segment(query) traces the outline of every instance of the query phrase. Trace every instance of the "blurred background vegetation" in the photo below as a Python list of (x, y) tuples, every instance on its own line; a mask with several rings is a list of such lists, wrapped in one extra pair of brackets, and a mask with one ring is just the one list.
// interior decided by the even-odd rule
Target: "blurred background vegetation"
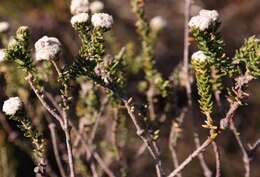
[[(10, 33), (13, 34), (18, 26), (23, 25), (27, 25), (31, 28), (32, 34), (31, 45), (40, 37), (44, 35), (54, 36), (60, 39), (63, 44), (63, 55), (67, 63), (70, 63), (79, 46), (78, 38), (70, 24), (69, 0), (0, 0), (0, 21), (6, 21), (10, 22), (12, 27)], [(218, 10), (222, 23), (222, 31), (228, 55), (233, 56), (235, 50), (241, 46), (243, 39), (255, 34), (259, 39), (260, 35), (260, 0), (195, 0), (191, 8), (191, 15), (196, 14), (201, 8)], [(167, 20), (168, 26), (162, 33), (156, 47), (156, 67), (167, 77), (177, 65), (182, 61), (183, 55), (183, 46), (184, 0), (147, 0), (147, 15), (148, 19), (158, 15), (162, 16)], [(135, 19), (131, 11), (129, 0), (104, 0), (105, 7), (104, 11), (113, 15), (115, 22), (113, 33), (119, 48), (130, 41), (138, 45), (138, 39), (135, 30)], [(250, 85), (249, 90), (250, 96), (248, 100), (248, 105), (240, 109), (238, 114), (239, 120), (238, 125), (242, 138), (244, 142), (253, 143), (256, 139), (260, 137), (260, 119), (259, 115), (260, 101), (260, 82), (256, 81)], [(232, 177), (243, 177), (243, 167), (241, 154), (235, 140), (230, 132), (226, 132), (224, 136), (229, 138), (220, 138), (218, 141), (223, 144), (220, 148), (222, 159), (223, 176)], [(28, 155), (15, 146), (8, 146), (9, 148), (1, 145), (3, 132), (0, 128), (0, 155), (2, 160), (6, 154), (11, 153), (16, 161), (9, 167), (17, 170), (18, 177), (26, 177), (33, 176), (33, 162)], [(180, 154), (180, 162), (194, 149), (192, 137), (189, 132), (190, 124), (187, 120), (184, 126), (183, 140), (180, 143), (178, 151)], [(136, 176), (149, 177), (148, 170), (153, 168), (153, 166), (143, 166), (142, 161), (147, 160), (145, 157), (141, 157), (138, 163), (131, 164), (130, 169), (131, 176)], [(186, 176), (201, 176), (201, 171), (198, 163), (195, 161), (182, 173)], [(258, 177), (260, 173), (260, 160), (258, 152), (258, 157), (253, 161), (252, 168), (252, 177)], [(166, 154), (163, 160), (169, 169), (173, 168), (170, 155), (167, 156), (166, 149), (163, 149), (163, 154)], [(214, 170), (214, 159), (210, 158), (214, 155), (204, 156)], [(167, 139), (162, 137), (160, 144), (167, 143)], [(191, 45), (191, 51), (195, 51), (195, 45)], [(206, 153), (212, 154), (212, 150), (207, 150)], [(147, 168), (146, 172), (138, 170)], [(14, 78), (14, 82), (22, 82)], [(10, 94), (15, 90), (7, 90)], [(3, 159), (8, 162), (13, 159)], [(1, 106), (3, 101), (0, 92), (1, 100)], [(132, 149), (130, 152), (136, 151), (136, 149)]]

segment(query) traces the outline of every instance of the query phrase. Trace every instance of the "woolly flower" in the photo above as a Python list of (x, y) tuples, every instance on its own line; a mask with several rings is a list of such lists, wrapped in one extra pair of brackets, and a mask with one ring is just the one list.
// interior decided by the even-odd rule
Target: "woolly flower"
[(112, 27), (113, 21), (113, 17), (111, 15), (104, 13), (94, 13), (96, 14), (92, 15), (91, 21), (94, 27), (99, 27), (106, 28), (108, 29)]
[(0, 49), (0, 62), (4, 61), (5, 56), (5, 52), (4, 49)]
[(57, 38), (52, 37), (44, 36), (35, 43), (36, 60), (38, 61), (41, 60), (46, 60), (55, 59), (61, 51), (61, 44)]
[(104, 5), (103, 2), (99, 1), (95, 1), (90, 4), (90, 9), (92, 13), (96, 13), (102, 11), (104, 9)]
[(198, 28), (202, 31), (203, 31), (209, 27), (212, 21), (209, 17), (205, 16), (203, 16), (197, 15), (199, 16), (195, 16), (191, 18), (188, 24), (189, 27), (191, 28), (196, 27), (194, 28)]
[(217, 21), (219, 17), (219, 15), (217, 11), (215, 10), (208, 10), (202, 9), (201, 11), (200, 9), (199, 15), (202, 16), (209, 17), (212, 21), (213, 22)]
[(77, 15), (76, 15), (71, 18), (71, 23), (74, 28), (76, 24), (84, 23), (88, 21), (89, 17), (90, 16), (86, 13), (81, 13)]
[(87, 0), (73, 0), (71, 1), (70, 10), (73, 15), (76, 15), (80, 13), (87, 13), (89, 10), (89, 1)]
[(200, 63), (205, 62), (207, 61), (207, 56), (202, 52), (204, 51), (198, 51), (194, 53), (193, 53), (192, 57), (191, 57), (193, 61), (202, 62)]
[(203, 31), (208, 28), (211, 24), (213, 24), (218, 20), (219, 16), (218, 12), (215, 10), (206, 10), (204, 9), (199, 12), (199, 15), (195, 16), (191, 18), (188, 25), (192, 28), (193, 27), (199, 28), (202, 32)]
[(19, 97), (10, 97), (9, 99), (4, 102), (2, 110), (6, 115), (11, 115), (9, 116), (15, 115), (18, 110), (22, 107), (22, 102)]
[(5, 32), (9, 30), (10, 26), (8, 22), (0, 22), (0, 33), (1, 33)]
[(162, 16), (157, 16), (153, 18), (152, 18), (150, 22), (150, 26), (152, 30), (158, 31), (166, 27), (167, 23), (164, 18), (160, 17)]

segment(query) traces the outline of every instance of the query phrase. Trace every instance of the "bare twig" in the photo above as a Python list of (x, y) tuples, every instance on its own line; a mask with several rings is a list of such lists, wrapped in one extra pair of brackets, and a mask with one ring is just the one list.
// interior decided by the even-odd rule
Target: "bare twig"
[(29, 73), (27, 77), (25, 78), (31, 87), (42, 104), (45, 108), (60, 124), (65, 134), (66, 143), (68, 156), (68, 162), (70, 170), (70, 177), (75, 177), (74, 165), (72, 152), (71, 141), (69, 130), (68, 119), (66, 110), (63, 107), (63, 112), (62, 116), (58, 115), (55, 111), (55, 109), (52, 109), (47, 103), (44, 99), (45, 95), (42, 93), (40, 93), (38, 89), (34, 86), (32, 78), (33, 76)]
[(135, 126), (137, 131), (137, 135), (141, 138), (146, 145), (151, 155), (155, 161), (157, 173), (157, 176), (160, 177), (165, 175), (164, 170), (163, 170), (161, 161), (159, 157), (158, 148), (156, 144), (152, 142), (154, 141), (153, 140), (149, 132), (146, 131), (143, 127), (141, 121), (144, 121), (142, 115), (141, 117), (141, 113), (138, 112), (132, 102), (132, 98), (131, 98), (127, 100), (123, 99), (124, 104)]
[(218, 147), (216, 143), (217, 142), (212, 142), (213, 149), (216, 159), (216, 175), (214, 176), (219, 177), (221, 176), (221, 168), (220, 157), (220, 153), (218, 149)]
[(189, 155), (188, 159), (187, 157), (185, 161), (184, 159), (184, 162), (181, 163), (178, 168), (177, 168), (167, 176), (169, 177), (173, 177), (175, 176), (181, 171), (195, 158), (201, 153), (212, 143), (212, 139), (211, 138), (207, 138), (209, 139), (205, 140), (203, 144), (198, 148), (190, 155)]
[(42, 104), (45, 109), (59, 122), (62, 127), (63, 127), (63, 121), (61, 117), (56, 113), (55, 109), (51, 108), (44, 99), (45, 96), (42, 94), (40, 92), (34, 85), (32, 80), (32, 76), (33, 75), (29, 74), (28, 75), (25, 79), (29, 84), (32, 89)]
[(186, 89), (188, 100), (188, 105), (190, 105), (192, 104), (191, 91), (192, 93), (190, 80), (189, 73), (189, 30), (188, 23), (189, 21), (191, 0), (185, 0), (185, 5), (184, 10), (185, 14), (184, 21), (184, 46), (183, 55), (184, 59), (183, 64), (183, 68), (186, 80)]
[(234, 135), (239, 146), (243, 156), (244, 167), (245, 169), (245, 173), (244, 177), (250, 177), (250, 159), (249, 157), (246, 149), (242, 142), (241, 138), (240, 140), (239, 132), (237, 130), (233, 121), (231, 121), (230, 124), (230, 128), (232, 131)]
[(256, 154), (257, 149), (260, 147), (260, 139), (259, 139), (252, 145), (248, 144), (249, 150), (249, 155), (251, 160), (253, 160), (253, 159)]
[(91, 132), (90, 135), (88, 143), (91, 145), (93, 142), (95, 138), (97, 131), (100, 121), (100, 119), (104, 112), (105, 108), (106, 105), (108, 100), (106, 99), (101, 103), (101, 107), (98, 113), (96, 111), (94, 114), (95, 118), (95, 122)]
[(119, 115), (118, 110), (117, 108), (113, 108), (113, 115), (114, 113), (113, 117), (114, 117), (112, 128), (112, 143), (115, 150), (116, 158), (116, 159), (119, 163), (120, 157), (120, 152), (119, 147), (120, 149), (117, 139), (117, 135), (119, 123)]
[[(102, 159), (97, 152), (93, 151), (92, 149), (88, 147), (88, 144), (84, 137), (79, 131), (78, 133), (78, 131), (75, 126), (74, 126), (72, 122), (69, 122), (72, 127), (74, 130), (76, 134), (76, 135), (80, 137), (80, 140), (87, 155), (87, 160), (92, 164), (93, 164), (92, 160), (92, 156), (93, 156), (100, 166), (109, 177), (115, 177), (114, 173), (113, 173)], [(90, 167), (93, 168), (93, 167), (94, 166)]]
[[(176, 150), (175, 143), (172, 141), (175, 139), (176, 135), (177, 131), (176, 133), (176, 128), (179, 128), (175, 126), (174, 123), (173, 123), (170, 134), (169, 141), (169, 148), (171, 152), (173, 162), (175, 170), (177, 167), (178, 169), (179, 163), (178, 158)], [(176, 177), (182, 177), (181, 173), (180, 173), (176, 175), (178, 176)]]
[[(202, 153), (201, 152), (198, 156), (199, 161), (205, 177), (210, 177), (212, 176), (212, 172), (211, 171), (207, 165), (207, 164)], [(198, 133), (195, 131), (194, 133), (193, 131), (193, 136), (196, 149), (197, 148), (201, 147), (200, 146), (200, 141)]]
[(66, 174), (62, 164), (60, 156), (58, 151), (57, 138), (56, 139), (55, 125), (56, 124), (53, 123), (49, 124), (49, 129), (51, 134), (51, 138), (54, 152), (56, 162), (59, 170), (62, 177), (66, 177)]

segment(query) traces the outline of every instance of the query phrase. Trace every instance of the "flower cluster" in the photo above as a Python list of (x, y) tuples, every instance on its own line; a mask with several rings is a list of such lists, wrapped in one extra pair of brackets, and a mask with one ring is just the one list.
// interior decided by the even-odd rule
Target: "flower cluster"
[(80, 13), (87, 13), (89, 10), (89, 1), (87, 0), (73, 0), (71, 1), (70, 10), (73, 15), (76, 15)]
[(82, 13), (78, 14), (72, 17), (71, 19), (71, 23), (73, 27), (76, 27), (77, 24), (86, 23), (88, 21), (89, 17), (88, 13)]
[(96, 13), (100, 12), (104, 9), (104, 5), (103, 2), (99, 1), (95, 1), (91, 2), (91, 3), (89, 7), (92, 13)]
[(61, 44), (57, 38), (45, 36), (41, 38), (35, 43), (35, 57), (37, 61), (43, 60), (47, 60), (56, 59), (61, 51)]
[(5, 50), (4, 49), (0, 49), (0, 62), (4, 61), (5, 57)]
[(111, 15), (104, 13), (97, 13), (93, 14), (91, 18), (91, 23), (92, 21), (93, 26), (98, 28), (99, 27), (109, 29), (112, 27), (113, 21), (113, 17)]
[(16, 114), (18, 110), (20, 110), (22, 106), (22, 102), (19, 97), (10, 97), (9, 99), (4, 102), (2, 110), (6, 115), (8, 115), (12, 116)]
[(204, 9), (199, 12), (199, 15), (195, 16), (190, 19), (189, 24), (188, 24), (190, 28), (197, 28), (201, 30), (202, 31), (206, 30), (207, 29), (208, 29), (211, 24), (215, 24), (219, 17), (219, 15), (217, 11), (215, 10), (204, 10)]
[(7, 22), (0, 22), (0, 33), (3, 33), (8, 31), (10, 27), (9, 23)]

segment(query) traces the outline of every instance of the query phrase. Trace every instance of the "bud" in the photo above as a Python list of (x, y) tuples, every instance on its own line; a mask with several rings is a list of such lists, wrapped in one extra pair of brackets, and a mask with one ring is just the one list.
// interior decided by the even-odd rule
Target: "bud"
[(200, 62), (198, 63), (203, 63), (207, 61), (207, 57), (202, 51), (198, 51), (194, 53), (193, 53), (192, 57), (191, 57), (193, 61)]
[(28, 39), (29, 37), (30, 31), (29, 33), (29, 28), (26, 26), (22, 26), (20, 27), (19, 27), (16, 33), (16, 37), (18, 40), (22, 40), (23, 41)]
[(161, 16), (157, 16), (153, 18), (152, 18), (150, 22), (150, 25), (151, 29), (155, 31), (159, 31), (166, 27), (167, 23), (164, 18), (161, 17)]

